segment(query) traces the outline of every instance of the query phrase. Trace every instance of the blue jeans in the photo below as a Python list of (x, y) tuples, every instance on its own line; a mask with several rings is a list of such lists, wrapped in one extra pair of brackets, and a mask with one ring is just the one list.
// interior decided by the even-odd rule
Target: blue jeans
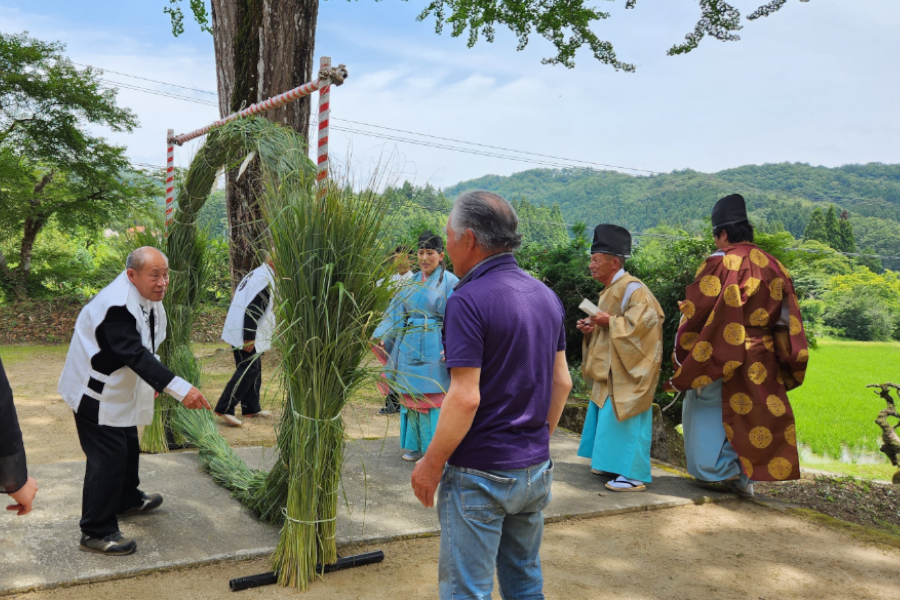
[(506, 471), (484, 471), (447, 465), (443, 474), (437, 504), (441, 528), (439, 568), (439, 596), (441, 600), (483, 600), (491, 598), (495, 568), (503, 600), (543, 600), (543, 584), (539, 554), (543, 530), (543, 510), (551, 500), (553, 462), (547, 461), (529, 468)]

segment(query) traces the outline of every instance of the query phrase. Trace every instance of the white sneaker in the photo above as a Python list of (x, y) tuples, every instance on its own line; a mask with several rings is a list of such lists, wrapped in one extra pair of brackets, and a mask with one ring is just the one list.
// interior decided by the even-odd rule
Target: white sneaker
[(227, 414), (221, 414), (219, 415), (226, 424), (233, 427), (241, 427), (243, 423), (236, 416)]
[(249, 414), (243, 414), (242, 416), (245, 418), (269, 418), (273, 415), (272, 411), (264, 410), (258, 411), (260, 412)]

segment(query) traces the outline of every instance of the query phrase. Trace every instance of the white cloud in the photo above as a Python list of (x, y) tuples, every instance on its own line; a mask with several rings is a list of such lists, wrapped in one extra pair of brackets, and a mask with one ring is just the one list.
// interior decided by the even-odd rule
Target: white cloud
[[(494, 44), (479, 42), (474, 49), (465, 48), (465, 39), (433, 35), (433, 23), (412, 23), (415, 7), (356, 3), (323, 3), (316, 49), (349, 66), (351, 77), (332, 93), (334, 125), (358, 129), (340, 118), (539, 153), (662, 171), (684, 168), (712, 171), (748, 163), (798, 161), (829, 165), (869, 161), (900, 162), (900, 87), (892, 60), (900, 54), (900, 4), (893, 0), (847, 3), (836, 0), (788, 3), (780, 14), (744, 26), (741, 42), (724, 44), (708, 39), (691, 55), (666, 58), (665, 51), (693, 27), (697, 11), (695, 1), (642, 0), (634, 11), (622, 11), (622, 3), (610, 4), (612, 19), (597, 24), (597, 33), (614, 41), (621, 60), (637, 63), (637, 74), (617, 73), (581, 52), (575, 70), (540, 65), (540, 59), (550, 53), (547, 41), (535, 36), (524, 52), (516, 53), (514, 37), (502, 31)], [(211, 39), (177, 40), (161, 29), (150, 38), (100, 23), (93, 29), (66, 25), (65, 15), (51, 16), (4, 10), (0, 19), (2, 31), (29, 29), (37, 38), (65, 40), (73, 60), (191, 87), (216, 90)], [(507, 174), (537, 165), (400, 143), (334, 130), (331, 151), (341, 163), (351, 154), (357, 172), (391, 160), (396, 174), (442, 186), (489, 173)], [(110, 135), (111, 140), (127, 145), (133, 160), (157, 164), (163, 162), (165, 129), (187, 132), (218, 118), (215, 108), (124, 90), (119, 97), (139, 115), (142, 128), (131, 135)], [(761, 0), (736, 1), (745, 14)], [(188, 147), (178, 150), (182, 165), (192, 154)]]

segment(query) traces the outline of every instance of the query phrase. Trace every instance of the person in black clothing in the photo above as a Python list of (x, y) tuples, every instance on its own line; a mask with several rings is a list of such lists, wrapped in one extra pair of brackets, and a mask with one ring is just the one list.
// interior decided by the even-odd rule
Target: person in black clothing
[(110, 555), (131, 554), (137, 545), (119, 531), (118, 518), (151, 512), (163, 503), (161, 494), (146, 494), (139, 489), (139, 443), (137, 426), (152, 423), (155, 396), (163, 392), (182, 402), (185, 408), (210, 409), (202, 393), (185, 380), (176, 376), (160, 362), (155, 352), (165, 337), (166, 315), (162, 303), (168, 284), (168, 260), (159, 250), (144, 246), (131, 253), (126, 263), (126, 270), (84, 307), (79, 315), (59, 385), (59, 392), (75, 413), (75, 420), (81, 446), (87, 458), (80, 525), (82, 532), (80, 549)]
[(261, 266), (248, 273), (235, 291), (222, 334), (222, 339), (232, 345), (236, 369), (224, 390), (214, 410), (228, 426), (240, 427), (244, 423), (234, 415), (236, 406), (240, 402), (243, 418), (270, 417), (272, 412), (261, 408), (260, 397), (262, 374), (261, 355), (270, 348), (274, 321), (272, 292), (274, 283), (273, 263), (270, 254)]
[(0, 491), (9, 495), (17, 503), (7, 506), (7, 510), (15, 510), (20, 517), (32, 511), (33, 500), (38, 490), (37, 482), (27, 474), (26, 458), (21, 431), (18, 422), (11, 389), (1, 360), (0, 362)]

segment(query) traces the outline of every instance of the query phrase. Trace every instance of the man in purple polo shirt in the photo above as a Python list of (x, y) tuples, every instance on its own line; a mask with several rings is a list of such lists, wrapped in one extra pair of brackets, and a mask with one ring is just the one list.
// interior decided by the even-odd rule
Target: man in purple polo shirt
[(439, 482), (440, 490), (437, 506), (442, 530), (439, 565), (440, 599), (490, 599), (495, 569), (503, 598), (522, 600), (544, 599), (539, 552), (543, 529), (542, 510), (551, 500), (552, 466), (548, 447), (572, 385), (565, 357), (564, 308), (555, 293), (520, 269), (511, 252), (521, 244), (516, 213), (510, 203), (496, 194), (479, 191), (461, 195), (455, 202), (447, 226), (447, 252), (460, 279), (448, 301), (444, 321), (444, 348), (451, 379), (432, 443), (412, 473), (412, 488), (425, 507), (432, 507)]

